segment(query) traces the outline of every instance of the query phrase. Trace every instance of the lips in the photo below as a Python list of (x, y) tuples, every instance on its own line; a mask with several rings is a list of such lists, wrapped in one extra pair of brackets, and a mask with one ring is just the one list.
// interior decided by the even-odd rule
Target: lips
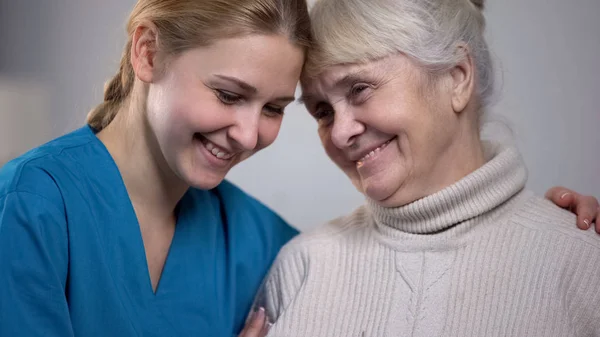
[(375, 159), (380, 152), (387, 147), (394, 138), (392, 138), (375, 148), (369, 151), (356, 161), (356, 166), (359, 167), (363, 166), (366, 163), (370, 161)]
[(208, 152), (214, 156), (215, 158), (226, 161), (231, 159), (235, 154), (228, 151), (222, 147), (210, 141), (206, 138), (202, 136), (198, 135), (194, 136), (202, 143)]

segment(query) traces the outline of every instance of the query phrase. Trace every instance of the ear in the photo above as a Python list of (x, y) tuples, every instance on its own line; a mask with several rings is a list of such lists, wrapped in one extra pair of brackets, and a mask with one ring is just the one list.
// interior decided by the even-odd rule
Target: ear
[(470, 51), (466, 45), (462, 44), (457, 47), (457, 53), (463, 55), (462, 60), (452, 68), (450, 72), (452, 80), (452, 86), (451, 90), (452, 100), (452, 106), (455, 112), (458, 113), (462, 112), (470, 101), (474, 92), (475, 82), (475, 68), (474, 61), (471, 55)]
[(132, 37), (131, 53), (131, 57), (130, 61), (137, 78), (146, 83), (152, 83), (157, 73), (157, 29), (152, 23), (145, 23), (140, 25), (136, 28)]

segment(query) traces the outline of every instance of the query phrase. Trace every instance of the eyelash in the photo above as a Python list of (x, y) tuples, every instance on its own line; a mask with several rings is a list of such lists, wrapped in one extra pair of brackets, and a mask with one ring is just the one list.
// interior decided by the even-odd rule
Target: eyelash
[(268, 111), (268, 114), (283, 115), (284, 113), (284, 109), (282, 108), (271, 106), (265, 106), (264, 109)]
[[(347, 97), (348, 95), (349, 100), (352, 100), (354, 104), (359, 104), (363, 102), (357, 102), (357, 101), (367, 88), (371, 88), (371, 86), (367, 84), (363, 83), (359, 83), (352, 85), (349, 91)], [(329, 117), (334, 113), (332, 108), (328, 104), (327, 107), (320, 110), (319, 107), (325, 103), (321, 103), (316, 105), (317, 106), (313, 115), (317, 121), (321, 121)]]
[[(354, 101), (353, 103), (357, 104), (356, 100), (360, 99), (360, 95), (364, 93), (366, 89), (372, 88), (371, 87), (371, 86), (367, 84), (363, 83), (357, 83), (352, 86), (349, 91), (348, 96), (349, 99)], [(361, 103), (363, 102), (359, 102), (357, 103)]]
[(229, 92), (222, 90), (215, 90), (215, 93), (218, 98), (223, 104), (228, 105), (232, 105), (238, 103), (243, 98), (239, 96)]
[[(215, 90), (216, 95), (221, 102), (226, 105), (233, 105), (243, 100), (243, 97), (234, 94), (227, 91), (221, 90)], [(264, 108), (267, 112), (267, 114), (272, 116), (275, 115), (284, 115), (284, 109), (279, 107), (271, 106), (265, 106)]]
[(326, 105), (323, 103), (319, 104), (318, 104), (313, 115), (316, 120), (320, 122), (333, 115), (334, 113), (332, 107), (327, 104), (326, 106), (321, 109), (318, 108), (322, 105)]

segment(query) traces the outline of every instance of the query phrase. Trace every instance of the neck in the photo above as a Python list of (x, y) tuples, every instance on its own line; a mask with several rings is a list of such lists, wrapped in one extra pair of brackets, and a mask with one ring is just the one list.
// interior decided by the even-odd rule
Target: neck
[(447, 187), (455, 183), (478, 169), (485, 164), (484, 148), (480, 138), (478, 127), (474, 126), (466, 121), (461, 121), (457, 131), (453, 132), (456, 136), (450, 139), (446, 139), (442, 140), (445, 146), (440, 153), (436, 153), (432, 158), (426, 158), (423, 162), (422, 174), (412, 177), (394, 194), (388, 198), (377, 203), (384, 207), (399, 207), (410, 203), (442, 190)]
[(486, 161), (484, 154), (484, 149), (478, 132), (468, 129), (463, 129), (458, 132), (458, 137), (449, 142), (448, 146), (438, 157), (435, 161), (435, 165), (433, 165), (428, 177), (428, 187), (423, 190), (427, 192), (423, 196), (431, 195), (457, 182), (478, 169), (484, 165)]
[[(142, 108), (132, 102), (123, 106), (113, 121), (104, 129), (98, 133), (98, 137), (104, 144), (113, 158), (120, 172), (139, 221), (143, 223), (172, 223), (175, 207), (189, 187), (174, 174), (167, 164), (147, 124)], [(143, 219), (150, 219), (153, 221), (143, 221)]]
[(437, 192), (409, 204), (399, 207), (384, 207), (372, 200), (368, 199), (368, 204), (381, 232), (393, 237), (404, 237), (406, 233), (412, 235), (427, 234), (427, 240), (431, 239), (433, 234), (441, 237), (454, 237), (483, 221), (489, 216), (498, 215), (491, 210), (501, 211), (500, 205), (504, 205), (524, 188), (527, 178), (527, 172), (520, 154), (516, 148), (499, 144), (489, 143), (485, 145), (487, 162), (475, 171), (451, 185)]

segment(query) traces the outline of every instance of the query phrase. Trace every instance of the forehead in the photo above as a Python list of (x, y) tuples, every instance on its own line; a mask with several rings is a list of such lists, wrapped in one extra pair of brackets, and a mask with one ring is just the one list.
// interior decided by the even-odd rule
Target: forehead
[(336, 93), (347, 89), (358, 81), (379, 78), (389, 73), (388, 59), (382, 59), (362, 63), (344, 64), (340, 64), (327, 67), (317, 75), (312, 77), (302, 77), (301, 82), (303, 100), (309, 100), (315, 97), (321, 97)]
[(363, 63), (359, 64), (340, 64), (327, 67), (317, 75), (309, 78), (302, 78), (302, 86), (303, 90), (310, 91), (317, 88), (330, 89), (340, 83), (342, 79), (353, 74), (367, 71), (371, 63)]
[(304, 59), (304, 50), (291, 42), (285, 35), (268, 35), (254, 34), (237, 37), (220, 39), (207, 46), (200, 46), (186, 51), (178, 57), (180, 71), (188, 73), (193, 72), (207, 75), (215, 73), (240, 79), (258, 88), (282, 88), (286, 91), (294, 92), (301, 72)]

